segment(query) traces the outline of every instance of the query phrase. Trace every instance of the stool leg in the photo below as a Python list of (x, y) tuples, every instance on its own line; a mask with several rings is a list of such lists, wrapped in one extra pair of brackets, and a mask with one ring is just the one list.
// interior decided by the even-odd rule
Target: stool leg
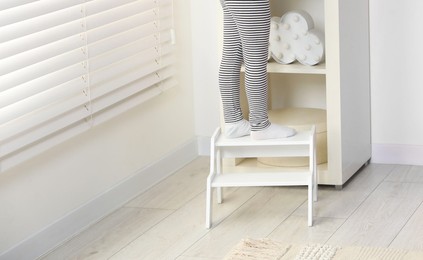
[(211, 226), (211, 220), (212, 214), (211, 210), (212, 196), (212, 181), (214, 177), (215, 173), (215, 167), (216, 165), (215, 160), (216, 160), (215, 156), (215, 152), (214, 141), (212, 137), (211, 147), (210, 164), (210, 172), (208, 178), (207, 176), (206, 191), (206, 223), (205, 225), (208, 230)]
[(313, 127), (313, 134), (311, 146), (310, 156), (310, 169), (313, 175), (313, 201), (317, 201), (317, 191), (318, 187), (317, 172), (317, 168), (316, 155), (317, 157), (316, 150), (316, 138), (315, 127)]
[[(222, 173), (222, 160), (220, 150), (217, 150), (216, 161), (216, 171), (217, 175), (223, 174)], [(221, 204), (223, 200), (223, 194), (222, 187), (217, 187), (216, 189), (217, 199), (217, 203)]]
[[(313, 196), (315, 203), (318, 199), (317, 195), (318, 193), (318, 178), (317, 165), (317, 161), (316, 147), (317, 146), (313, 145), (313, 173), (314, 181), (313, 179), (314, 185), (313, 189), (314, 193)], [(315, 136), (314, 138), (314, 143), (315, 141)]]
[(313, 175), (312, 174), (313, 182), (313, 201), (316, 202), (317, 202), (318, 198), (317, 197), (318, 187), (317, 170), (315, 165), (314, 164)]
[(220, 204), (222, 203), (223, 199), (222, 200), (223, 196), (223, 192), (221, 187), (217, 187), (216, 189), (217, 197), (217, 203)]
[(212, 210), (211, 206), (212, 200), (212, 195), (211, 182), (208, 178), (207, 182), (206, 199), (206, 228), (209, 229), (211, 228), (211, 224)]
[(310, 182), (308, 186), (308, 225), (310, 228), (313, 224), (313, 184), (311, 179)]
[(317, 202), (318, 198), (318, 183), (316, 175), (318, 174), (315, 173), (313, 189), (314, 195), (313, 193), (314, 202)]

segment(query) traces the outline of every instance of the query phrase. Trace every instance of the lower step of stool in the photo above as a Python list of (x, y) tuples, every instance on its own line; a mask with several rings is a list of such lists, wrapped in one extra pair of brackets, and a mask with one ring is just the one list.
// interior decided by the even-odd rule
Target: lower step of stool
[(303, 186), (307, 185), (311, 182), (312, 174), (308, 170), (303, 172), (265, 172), (243, 173), (227, 173), (216, 175), (212, 181), (211, 186), (214, 187), (235, 187), (242, 186), (246, 187), (255, 186)]

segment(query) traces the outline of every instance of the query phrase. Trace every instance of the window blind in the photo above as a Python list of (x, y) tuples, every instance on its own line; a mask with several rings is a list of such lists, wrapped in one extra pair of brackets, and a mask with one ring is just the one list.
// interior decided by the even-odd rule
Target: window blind
[(121, 113), (157, 95), (175, 84), (172, 49), (172, 30), (173, 20), (172, 0), (1, 0), (0, 5), (0, 172), (4, 171), (33, 156)]

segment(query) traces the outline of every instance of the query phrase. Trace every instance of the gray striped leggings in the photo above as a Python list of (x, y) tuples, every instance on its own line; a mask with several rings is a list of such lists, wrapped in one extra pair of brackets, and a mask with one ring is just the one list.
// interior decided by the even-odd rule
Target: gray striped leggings
[(224, 14), (224, 38), (222, 59), (219, 71), (219, 85), (223, 108), (225, 123), (233, 123), (238, 122), (243, 119), (240, 103), (240, 71), (241, 65), (244, 61), (245, 67), (245, 86), (249, 110), (249, 119), (252, 131), (256, 131), (261, 130), (269, 126), (267, 110), (268, 91), (267, 74), (267, 67), (270, 21), (270, 11), (269, 0), (221, 0)]

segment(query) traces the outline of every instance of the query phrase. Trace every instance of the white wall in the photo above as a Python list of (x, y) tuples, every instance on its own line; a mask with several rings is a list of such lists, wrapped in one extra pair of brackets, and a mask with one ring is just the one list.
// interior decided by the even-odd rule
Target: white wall
[(370, 0), (371, 46), (372, 126), (373, 162), (411, 164), (418, 164), (423, 165), (423, 79), (422, 74), (423, 48), (423, 35), (419, 29), (423, 23), (423, 17), (421, 13), (423, 9), (423, 0), (406, 0), (401, 2), (394, 0)]
[(221, 51), (219, 46), (222, 39), (221, 35), (222, 27), (221, 8), (219, 0), (191, 0), (192, 12), (191, 10), (192, 22), (192, 47), (193, 57), (192, 61), (193, 69), (193, 78), (195, 102), (195, 115), (196, 135), (200, 137), (210, 137), (215, 129), (219, 124), (220, 101), (218, 86), (218, 70), (220, 59)]
[[(172, 152), (179, 152), (180, 148), (191, 142), (196, 143), (194, 128), (194, 113), (191, 63), (185, 60), (191, 60), (190, 3), (186, 1), (175, 1), (176, 28), (178, 55), (179, 85), (159, 96), (116, 118), (74, 138), (0, 175), (0, 260), (3, 253), (44, 231), (94, 200), (115, 188)], [(157, 181), (168, 173), (156, 173), (160, 177), (146, 176), (149, 180)], [(43, 247), (43, 241), (39, 241), (39, 247)], [(20, 259), (29, 259), (27, 256)]]
[[(372, 162), (380, 163), (423, 164), (423, 118), (421, 114), (423, 110), (423, 85), (422, 68), (420, 64), (423, 60), (423, 35), (419, 29), (423, 21), (421, 13), (423, 9), (423, 0), (407, 0), (399, 2), (395, 0), (370, 0), (370, 35), (371, 61), (372, 137), (373, 149)], [(219, 25), (215, 28), (221, 30), (221, 12), (218, 0), (193, 0), (192, 11), (193, 15), (194, 47), (194, 62), (199, 69), (196, 73), (195, 89), (196, 93), (196, 134), (200, 136), (207, 136), (212, 132), (219, 116), (216, 105), (219, 104), (219, 98), (214, 93), (210, 95), (210, 88), (217, 88), (217, 67), (220, 56), (213, 56), (220, 50), (216, 50), (215, 40), (211, 41), (208, 39), (222, 36), (219, 31), (203, 31), (205, 22), (209, 27)], [(209, 60), (204, 60), (204, 50), (212, 50)], [(204, 84), (207, 84), (207, 92), (204, 92)]]

